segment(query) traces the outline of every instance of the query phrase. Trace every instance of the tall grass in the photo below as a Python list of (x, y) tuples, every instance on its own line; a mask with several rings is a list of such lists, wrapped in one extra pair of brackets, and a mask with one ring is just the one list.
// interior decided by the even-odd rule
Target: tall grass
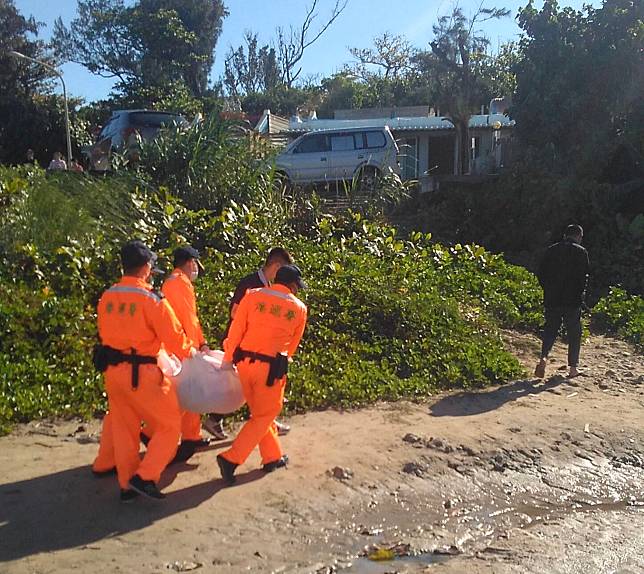
[(156, 186), (165, 187), (178, 196), (187, 208), (193, 210), (206, 209), (219, 213), (229, 202), (250, 203), (270, 192), (272, 185), (270, 165), (270, 156), (275, 152), (266, 141), (258, 138), (253, 133), (237, 123), (221, 120), (214, 116), (188, 129), (175, 126), (164, 131), (156, 138), (143, 146), (139, 168)]

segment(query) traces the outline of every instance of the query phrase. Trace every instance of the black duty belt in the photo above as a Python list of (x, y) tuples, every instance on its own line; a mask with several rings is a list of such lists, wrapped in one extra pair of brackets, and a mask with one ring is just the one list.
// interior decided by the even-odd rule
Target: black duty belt
[(245, 350), (238, 347), (233, 354), (233, 362), (235, 365), (246, 359), (250, 359), (251, 363), (255, 361), (266, 363), (270, 365), (267, 381), (267, 386), (273, 386), (275, 381), (285, 377), (288, 371), (288, 357), (286, 353), (279, 353), (275, 356), (268, 355), (252, 351)]
[(157, 364), (156, 357), (137, 354), (135, 349), (131, 349), (130, 353), (126, 353), (120, 350), (104, 345), (99, 344), (94, 346), (93, 359), (93, 363), (96, 369), (101, 372), (105, 372), (108, 366), (114, 366), (123, 363), (129, 363), (132, 367), (131, 383), (134, 390), (138, 389), (139, 379), (139, 366), (143, 364)]

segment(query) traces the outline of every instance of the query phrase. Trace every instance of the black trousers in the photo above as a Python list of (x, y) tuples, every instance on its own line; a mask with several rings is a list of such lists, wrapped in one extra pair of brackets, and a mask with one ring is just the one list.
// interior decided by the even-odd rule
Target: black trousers
[(547, 357), (550, 352), (558, 334), (560, 328), (563, 322), (566, 329), (568, 340), (568, 365), (571, 367), (577, 367), (579, 360), (582, 330), (581, 321), (581, 306), (554, 306), (545, 308), (545, 324), (542, 335), (542, 343), (541, 358)]

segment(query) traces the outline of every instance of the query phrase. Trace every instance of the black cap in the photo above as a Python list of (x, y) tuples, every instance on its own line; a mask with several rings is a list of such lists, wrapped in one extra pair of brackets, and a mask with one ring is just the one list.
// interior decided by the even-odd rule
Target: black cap
[(157, 259), (157, 255), (146, 246), (142, 241), (135, 240), (127, 243), (122, 247), (120, 253), (122, 265), (125, 270), (140, 268), (147, 263), (150, 262), (154, 265)]
[(174, 267), (178, 267), (182, 265), (191, 259), (195, 259), (200, 270), (203, 272), (204, 268), (201, 262), (198, 250), (189, 245), (188, 245), (177, 248), (173, 253), (173, 263)]
[(287, 285), (291, 283), (296, 283), (300, 289), (306, 289), (307, 287), (306, 283), (302, 279), (302, 275), (300, 269), (295, 265), (285, 265), (279, 268), (275, 276), (275, 283)]

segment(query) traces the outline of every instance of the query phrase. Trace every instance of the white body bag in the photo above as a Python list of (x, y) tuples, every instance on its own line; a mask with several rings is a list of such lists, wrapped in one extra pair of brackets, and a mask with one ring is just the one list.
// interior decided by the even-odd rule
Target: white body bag
[(221, 363), (225, 354), (219, 350), (200, 353), (181, 362), (174, 356), (169, 356), (165, 351), (161, 350), (157, 358), (157, 363), (159, 367), (175, 384), (180, 405), (183, 410), (199, 413), (206, 413), (229, 414), (239, 409), (245, 402), (237, 370), (221, 370)]

